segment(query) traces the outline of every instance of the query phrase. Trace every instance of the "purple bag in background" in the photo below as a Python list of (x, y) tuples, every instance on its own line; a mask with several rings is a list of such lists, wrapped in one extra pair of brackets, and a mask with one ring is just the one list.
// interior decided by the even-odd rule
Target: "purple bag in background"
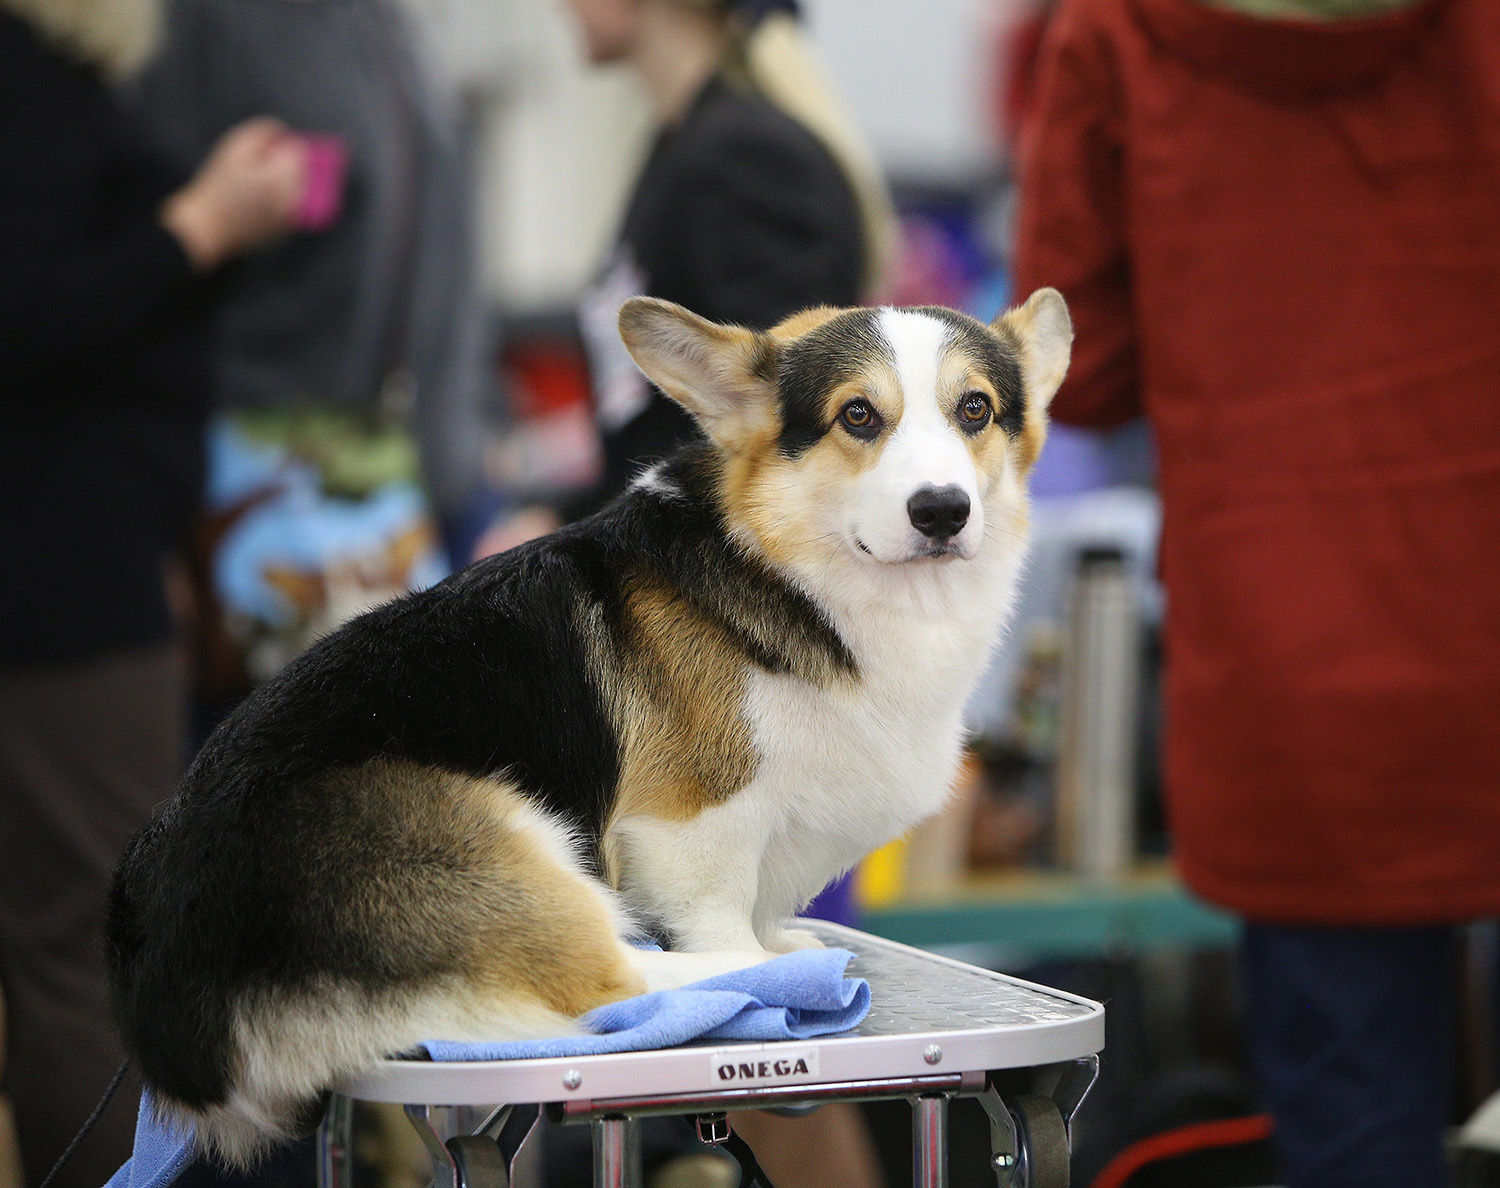
[(853, 892), (853, 873), (849, 872), (831, 883), (819, 893), (801, 914), (807, 916), (825, 920), (851, 927), (859, 927), (859, 913)]

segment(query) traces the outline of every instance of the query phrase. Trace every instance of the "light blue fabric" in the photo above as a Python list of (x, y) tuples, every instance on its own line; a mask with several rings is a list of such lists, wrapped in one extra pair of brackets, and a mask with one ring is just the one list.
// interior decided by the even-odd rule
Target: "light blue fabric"
[[(672, 1047), (692, 1041), (758, 1042), (807, 1039), (848, 1030), (863, 1021), (871, 1004), (867, 981), (843, 976), (852, 954), (845, 950), (801, 950), (742, 970), (701, 981), (681, 989), (651, 993), (601, 1007), (581, 1018), (589, 1033), (555, 1039), (499, 1043), (462, 1043), (434, 1040), (423, 1045), (433, 1060), (504, 1060), (601, 1054)], [(105, 1188), (166, 1188), (192, 1160), (192, 1134), (165, 1126), (155, 1118), (149, 1093), (142, 1093), (133, 1156), (116, 1172)]]
[(158, 1119), (148, 1090), (142, 1092), (139, 1108), (132, 1155), (109, 1180), (105, 1188), (163, 1188), (181, 1174), (192, 1160), (192, 1130), (176, 1130)]
[(433, 1060), (501, 1060), (592, 1055), (672, 1047), (699, 1039), (747, 1042), (803, 1039), (844, 1031), (859, 1024), (869, 1011), (870, 993), (867, 981), (842, 976), (852, 954), (843, 949), (797, 951), (749, 968), (710, 978), (676, 990), (660, 991), (606, 1005), (584, 1015), (580, 1020), (590, 1033), (546, 1040), (487, 1043), (427, 1042), (424, 1046)]

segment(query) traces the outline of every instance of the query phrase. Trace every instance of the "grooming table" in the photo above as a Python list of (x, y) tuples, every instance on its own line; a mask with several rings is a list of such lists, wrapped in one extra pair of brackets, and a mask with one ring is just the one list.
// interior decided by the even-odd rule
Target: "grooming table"
[(752, 1108), (811, 1108), (824, 1103), (905, 1098), (913, 1107), (914, 1186), (947, 1188), (947, 1104), (956, 1097), (976, 1097), (989, 1116), (994, 1167), (999, 1188), (1067, 1188), (1071, 1118), (1094, 1082), (1105, 1036), (1102, 1005), (822, 921), (798, 920), (828, 944), (856, 954), (845, 973), (869, 980), (872, 1002), (868, 1017), (852, 1031), (807, 1041), (740, 1043), (706, 1041), (669, 1049), (581, 1057), (457, 1063), (391, 1059), (337, 1088), (318, 1136), (319, 1188), (352, 1188), (350, 1122), (352, 1100), (401, 1103), (435, 1162), (434, 1188), (509, 1188), (513, 1156), (545, 1110), (553, 1121), (592, 1124), (595, 1188), (640, 1188), (641, 1178), (637, 1120), (654, 1114), (694, 1117), (704, 1143), (722, 1143), (728, 1136), (725, 1111)]

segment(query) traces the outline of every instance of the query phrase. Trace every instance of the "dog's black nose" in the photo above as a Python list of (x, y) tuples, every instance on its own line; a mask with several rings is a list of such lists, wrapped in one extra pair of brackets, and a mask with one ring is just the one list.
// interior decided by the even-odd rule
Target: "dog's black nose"
[(918, 531), (927, 537), (938, 539), (954, 536), (965, 526), (970, 513), (970, 499), (960, 487), (951, 484), (940, 487), (926, 486), (921, 488), (908, 499), (908, 511), (911, 522)]

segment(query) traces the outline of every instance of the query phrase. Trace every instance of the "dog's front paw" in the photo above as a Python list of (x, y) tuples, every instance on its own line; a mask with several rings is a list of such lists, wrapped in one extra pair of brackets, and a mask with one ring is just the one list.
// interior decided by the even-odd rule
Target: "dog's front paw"
[(774, 955), (762, 949), (701, 952), (665, 952), (653, 950), (630, 950), (629, 957), (641, 974), (647, 991), (655, 991), (675, 989), (706, 979), (741, 970), (770, 959)]
[(766, 949), (779, 954), (784, 954), (800, 950), (826, 948), (825, 944), (813, 932), (803, 929), (775, 929), (766, 935), (763, 942)]

